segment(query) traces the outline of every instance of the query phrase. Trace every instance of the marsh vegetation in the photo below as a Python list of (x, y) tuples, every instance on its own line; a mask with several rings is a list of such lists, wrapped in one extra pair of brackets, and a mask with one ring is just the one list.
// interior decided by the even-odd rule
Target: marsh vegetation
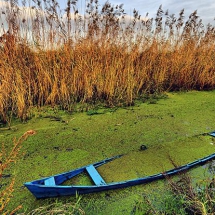
[[(169, 195), (163, 196), (164, 204), (153, 205), (156, 201), (142, 195), (152, 188), (139, 187), (115, 192), (104, 193), (81, 199), (73, 197), (56, 201), (49, 200), (42, 202), (36, 201), (22, 187), (23, 182), (38, 178), (39, 175), (49, 175), (80, 166), (93, 158), (100, 159), (121, 153), (129, 153), (127, 159), (137, 163), (125, 161), (124, 169), (120, 168), (121, 164), (112, 167), (112, 172), (121, 171), (117, 177), (106, 170), (102, 173), (110, 180), (123, 180), (150, 174), (153, 171), (160, 172), (163, 167), (170, 167), (171, 163), (167, 159), (167, 154), (173, 156), (178, 161), (185, 163), (213, 152), (214, 139), (201, 136), (200, 133), (214, 129), (214, 92), (191, 92), (187, 94), (173, 94), (178, 91), (203, 90), (215, 90), (215, 27), (209, 24), (205, 26), (195, 10), (187, 19), (182, 9), (178, 15), (170, 14), (159, 6), (156, 17), (141, 16), (137, 10), (133, 10), (133, 16), (126, 15), (122, 5), (112, 5), (108, 2), (101, 6), (97, 0), (86, 0), (84, 10), (79, 11), (77, 0), (67, 0), (65, 8), (61, 9), (57, 0), (22, 0), (21, 5), (15, 0), (0, 2), (0, 113), (0, 141), (6, 143), (1, 147), (0, 160), (0, 212), (7, 213), (20, 209), (19, 205), (23, 206), (20, 211), (24, 213), (54, 213), (59, 210), (64, 212), (98, 214), (101, 210), (103, 214), (131, 212), (138, 213), (172, 214), (180, 208), (192, 214), (210, 213), (214, 206), (214, 197), (211, 192), (214, 188), (214, 179), (209, 179), (198, 194), (193, 191), (189, 177), (181, 178), (182, 184), (170, 180)], [(37, 134), (25, 141), (26, 131), (31, 131), (33, 126)], [(7, 173), (17, 175), (16, 181), (1, 176)], [(146, 144), (148, 150), (136, 151), (142, 144)], [(18, 164), (13, 163), (20, 151)], [(162, 190), (161, 185), (154, 184), (157, 189)], [(34, 170), (29, 175), (29, 168)], [(5, 129), (6, 124), (11, 130)], [(21, 124), (19, 120), (26, 123)], [(18, 138), (13, 140), (12, 136)], [(41, 170), (43, 163), (45, 167)]]
[[(47, 176), (64, 172), (119, 154), (127, 154), (98, 170), (107, 182), (138, 178), (158, 173), (174, 168), (168, 157), (174, 158), (174, 162), (179, 166), (208, 155), (214, 152), (215, 139), (207, 135), (200, 134), (214, 130), (215, 106), (214, 91), (202, 92), (193, 91), (185, 93), (168, 93), (166, 98), (160, 99), (155, 102), (144, 102), (138, 101), (135, 106), (123, 108), (105, 108), (96, 109), (95, 112), (101, 114), (71, 113), (46, 106), (41, 108), (34, 112), (34, 116), (24, 124), (17, 119), (13, 121), (13, 125), (10, 130), (0, 129), (0, 142), (4, 142), (7, 155), (13, 147), (13, 137), (19, 138), (24, 133), (33, 129), (36, 133), (23, 142), (21, 149), (15, 163), (5, 170), (4, 174), (10, 174), (11, 177), (0, 179), (1, 191), (6, 189), (15, 177), (12, 196), (5, 210), (14, 210), (17, 206), (22, 205), (18, 213), (30, 214), (32, 210), (43, 213), (44, 211), (55, 212), (59, 209), (72, 211), (80, 208), (80, 214), (83, 210), (87, 215), (102, 214), (128, 214), (135, 211), (144, 214), (143, 211), (157, 211), (157, 215), (166, 212), (181, 210), (188, 206), (184, 198), (187, 190), (180, 196), (171, 194), (166, 180), (119, 190), (104, 192), (81, 196), (81, 200), (75, 196), (42, 200), (36, 200), (32, 194), (22, 186), (24, 182)], [(214, 175), (208, 175), (207, 170), (200, 167), (188, 173), (193, 181), (192, 186), (196, 187), (197, 182), (200, 186), (204, 199), (195, 194), (198, 201), (203, 201), (206, 207), (214, 202), (207, 201), (207, 194), (204, 190), (212, 181)], [(84, 176), (77, 179), (74, 183), (81, 184), (92, 184), (88, 177)], [(139, 150), (142, 144), (147, 145), (147, 150)], [(175, 196), (181, 197), (179, 202)], [(145, 203), (152, 202), (151, 206)], [(178, 180), (177, 176), (174, 181)]]
[(131, 18), (124, 13), (123, 5), (112, 5), (107, 1), (102, 7), (97, 0), (86, 1), (85, 10), (83, 14), (78, 13), (77, 0), (68, 1), (65, 10), (61, 10), (56, 0), (48, 1), (22, 1), (22, 5), (18, 5), (16, 0), (2, 2), (0, 19), (2, 30), (0, 54), (0, 116), (2, 121), (9, 123), (12, 115), (17, 116), (23, 120), (29, 117), (29, 113), (32, 106), (53, 105), (68, 110), (73, 110), (75, 103), (92, 103), (101, 102), (107, 106), (121, 106), (133, 104), (136, 99), (144, 95), (166, 91), (189, 90), (205, 90), (214, 89), (215, 84), (214, 51), (215, 28), (209, 24), (205, 26), (195, 10), (188, 18), (184, 18), (184, 10), (179, 11), (178, 16), (164, 12), (160, 5), (156, 17), (152, 18), (147, 15), (143, 18), (135, 9)]

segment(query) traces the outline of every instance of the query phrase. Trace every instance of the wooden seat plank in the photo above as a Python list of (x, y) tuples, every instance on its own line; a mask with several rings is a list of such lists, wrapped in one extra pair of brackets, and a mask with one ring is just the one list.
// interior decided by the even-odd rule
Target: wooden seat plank
[(88, 173), (96, 185), (101, 185), (106, 184), (106, 183), (99, 173), (98, 172), (93, 165), (89, 165), (91, 166), (87, 166), (86, 169)]

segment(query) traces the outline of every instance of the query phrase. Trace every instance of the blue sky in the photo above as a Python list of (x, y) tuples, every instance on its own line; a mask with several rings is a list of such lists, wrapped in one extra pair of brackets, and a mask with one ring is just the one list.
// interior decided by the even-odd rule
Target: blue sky
[[(143, 17), (148, 12), (150, 17), (155, 17), (156, 11), (161, 4), (164, 11), (168, 9), (170, 14), (175, 14), (177, 18), (179, 13), (182, 9), (185, 9), (185, 14), (187, 18), (189, 14), (190, 14), (196, 10), (198, 11), (198, 14), (206, 25), (209, 21), (211, 24), (215, 24), (214, 18), (215, 16), (215, 0), (121, 0), (123, 1), (117, 0), (109, 0), (110, 3), (115, 5), (120, 4), (124, 4), (124, 8), (126, 12), (128, 15), (132, 15), (132, 12), (134, 8), (138, 10)], [(79, 0), (79, 5), (82, 5), (82, 10), (84, 9), (85, 1), (86, 0)], [(60, 4), (65, 6), (66, 4), (66, 0), (59, 0)], [(107, 1), (105, 0), (99, 0), (99, 3), (102, 5)]]

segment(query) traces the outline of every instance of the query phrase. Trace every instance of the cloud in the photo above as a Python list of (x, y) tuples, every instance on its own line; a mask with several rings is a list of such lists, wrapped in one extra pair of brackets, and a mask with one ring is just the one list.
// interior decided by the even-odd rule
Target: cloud
[[(16, 6), (16, 4), (13, 8), (9, 2), (1, 1), (0, 2), (0, 24), (1, 26), (0, 31), (0, 35), (8, 31), (8, 24), (14, 22), (23, 30), (21, 31), (27, 30), (31, 30), (34, 23), (36, 19), (43, 19), (45, 20), (48, 15), (44, 10), (37, 8), (33, 6), (29, 7), (23, 6)], [(14, 14), (17, 14), (17, 16), (14, 16)]]
[(9, 5), (9, 3), (4, 1), (0, 1), (0, 7), (3, 7)]

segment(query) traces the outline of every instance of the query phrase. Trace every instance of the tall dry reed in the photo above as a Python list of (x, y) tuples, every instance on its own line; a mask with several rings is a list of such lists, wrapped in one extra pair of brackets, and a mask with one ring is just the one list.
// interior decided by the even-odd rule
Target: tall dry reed
[(187, 20), (184, 16), (184, 10), (180, 11), (178, 17), (163, 11), (161, 5), (154, 20), (147, 15), (143, 19), (135, 9), (132, 17), (126, 16), (122, 5), (114, 6), (107, 2), (102, 7), (97, 0), (85, 1), (85, 13), (81, 15), (78, 10), (78, 0), (68, 0), (64, 12), (56, 0), (42, 1), (38, 0), (22, 1), (22, 6), (18, 5), (16, 0), (5, 1), (5, 6), (1, 8), (0, 22), (3, 23), (0, 40), (0, 115), (1, 121), (10, 123), (12, 116), (17, 116), (24, 120), (28, 117), (28, 112), (31, 106), (57, 105), (64, 109), (70, 110), (76, 102), (91, 103), (102, 102), (109, 106), (118, 105), (130, 105), (139, 97), (148, 93), (182, 90), (209, 90), (215, 88), (215, 42), (215, 28), (211, 25), (204, 26), (196, 11), (191, 14)]

